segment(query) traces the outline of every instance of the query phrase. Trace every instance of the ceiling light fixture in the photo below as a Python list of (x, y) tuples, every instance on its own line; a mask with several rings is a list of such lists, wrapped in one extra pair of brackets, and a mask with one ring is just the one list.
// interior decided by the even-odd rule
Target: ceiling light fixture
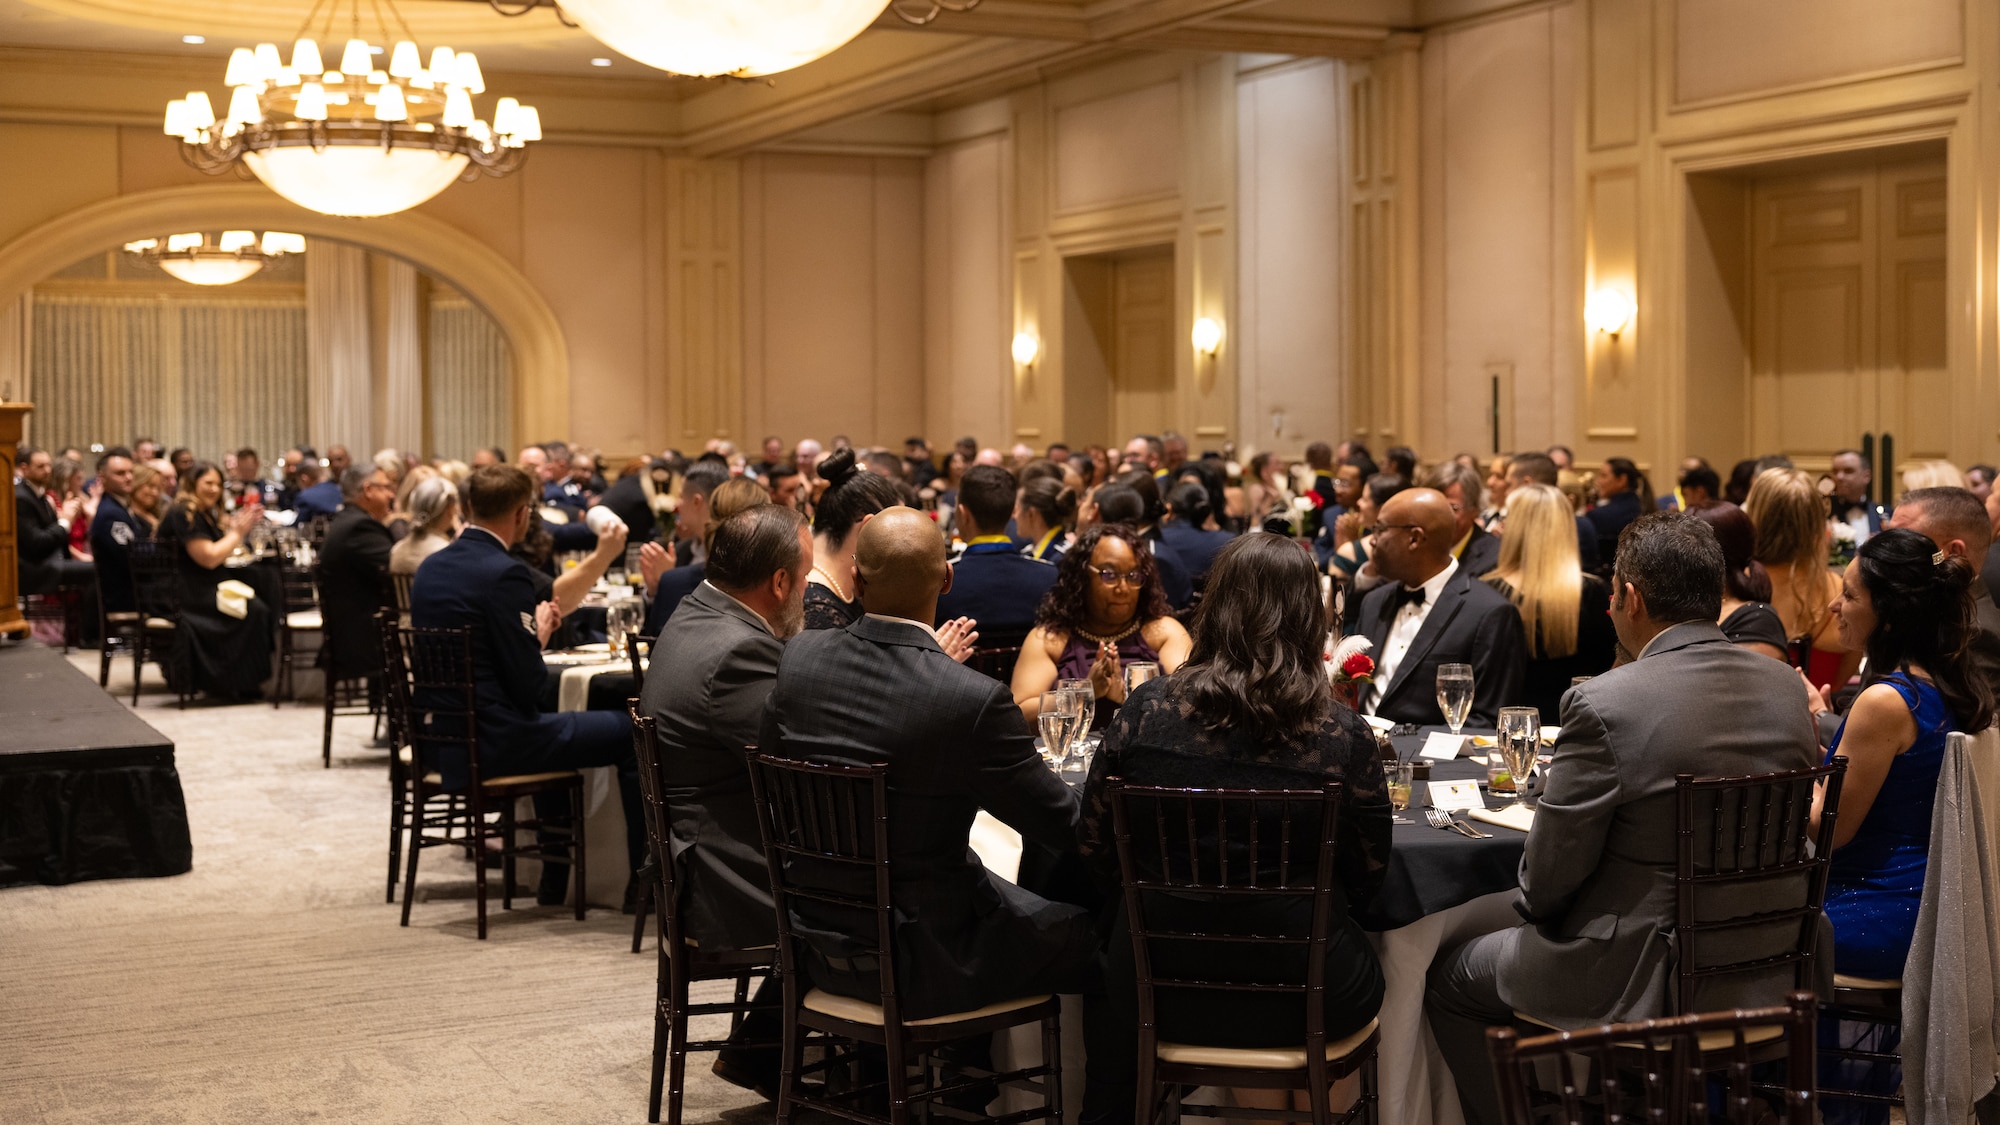
[(211, 242), (205, 234), (197, 232), (170, 235), (164, 239), (145, 239), (125, 244), (124, 250), (137, 259), (156, 266), (177, 279), (194, 285), (213, 286), (233, 284), (256, 274), (269, 261), (289, 253), (303, 253), (307, 246), (302, 235), (267, 230), (260, 239), (249, 230), (226, 230)]
[[(477, 56), (444, 46), (434, 47), (426, 65), (393, 0), (368, 0), (382, 39), (394, 39), (392, 51), (366, 41), (361, 35), (361, 0), (319, 0), (299, 31), (287, 66), (273, 42), (233, 51), (224, 77), (232, 95), (220, 116), (205, 91), (194, 91), (168, 105), (163, 132), (182, 139), (182, 158), (201, 171), (218, 175), (244, 166), (282, 196), (311, 210), (337, 216), (370, 217), (396, 213), (425, 202), (457, 180), (510, 174), (524, 162), (526, 145), (542, 138), (538, 111), (508, 96), (497, 100), (490, 121), (476, 117), (471, 97), (486, 91)], [(347, 7), (349, 36), (336, 59), (321, 56), (320, 41), (331, 42), (339, 8)], [(389, 54), (387, 69), (377, 68), (374, 55)], [(315, 39), (312, 25), (323, 10), (326, 16)]]
[(603, 68), (613, 66), (611, 58), (597, 57), (589, 60), (591, 66)]
[[(975, 8), (980, 0), (798, 0), (735, 0), (725, 5), (709, 0), (559, 0), (559, 12), (614, 50), (646, 65), (681, 75), (755, 77), (790, 70), (828, 54), (856, 37), (885, 10), (914, 25), (928, 24), (944, 11), (961, 12)], [(514, 16), (536, 7), (535, 3), (517, 12), (503, 9), (498, 0), (488, 0), (495, 9)]]
[(183, 35), (181, 40), (184, 44), (193, 45), (200, 45), (206, 42), (205, 36), (200, 35), (190, 34), (188, 35)]

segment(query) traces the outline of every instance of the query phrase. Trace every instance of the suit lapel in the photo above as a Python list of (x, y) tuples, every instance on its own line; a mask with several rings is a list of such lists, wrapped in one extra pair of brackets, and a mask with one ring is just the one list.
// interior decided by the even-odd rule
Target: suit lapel
[(1447, 583), (1438, 596), (1437, 603), (1426, 616), (1408, 651), (1398, 664), (1396, 677), (1383, 694), (1381, 702), (1385, 703), (1400, 692), (1410, 679), (1409, 673), (1420, 664), (1461, 608), (1466, 593), (1465, 582), (1469, 579), (1461, 570)]

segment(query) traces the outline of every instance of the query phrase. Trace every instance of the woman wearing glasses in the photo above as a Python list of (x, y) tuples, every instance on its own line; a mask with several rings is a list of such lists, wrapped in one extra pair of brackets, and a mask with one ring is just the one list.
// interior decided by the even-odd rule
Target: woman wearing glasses
[(1136, 662), (1158, 663), (1162, 675), (1175, 671), (1186, 658), (1192, 644), (1186, 630), (1172, 617), (1152, 553), (1136, 529), (1122, 524), (1107, 524), (1085, 531), (1059, 561), (1057, 581), (1045, 597), (1016, 664), (1011, 691), (1031, 725), (1037, 718), (1041, 693), (1053, 689), (1059, 679), (1089, 679), (1097, 701), (1091, 730), (1104, 726), (1125, 699), (1124, 665)]

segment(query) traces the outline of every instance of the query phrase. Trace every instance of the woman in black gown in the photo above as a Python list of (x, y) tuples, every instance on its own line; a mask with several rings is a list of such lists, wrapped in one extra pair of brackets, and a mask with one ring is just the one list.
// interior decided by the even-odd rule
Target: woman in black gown
[(158, 538), (178, 544), (181, 591), (180, 623), (176, 631), (172, 663), (177, 675), (191, 675), (191, 688), (221, 700), (257, 699), (263, 682), (271, 675), (272, 609), (261, 596), (243, 600), (245, 615), (239, 618), (219, 607), (217, 587), (234, 575), (222, 565), (242, 543), (246, 532), (262, 518), (262, 509), (254, 503), (227, 514), (222, 511), (223, 483), (220, 469), (211, 463), (199, 462), (182, 478), (173, 505), (159, 528)]
[[(1107, 727), (1087, 782), (1079, 848), (1113, 901), (1118, 874), (1106, 780), (1116, 776), (1135, 784), (1182, 787), (1317, 789), (1330, 780), (1343, 783), (1338, 828), (1332, 935), (1326, 950), (1325, 1015), (1329, 1040), (1356, 1032), (1376, 1016), (1383, 996), (1383, 978), (1371, 945), (1352, 916), (1375, 896), (1386, 874), (1391, 848), (1391, 811), (1374, 736), (1358, 715), (1334, 700), (1322, 653), (1328, 630), (1314, 555), (1286, 537), (1251, 533), (1235, 540), (1219, 553), (1194, 623), (1192, 652), (1182, 669), (1136, 687)], [(1159, 997), (1157, 1035), (1164, 1041), (1226, 1047), (1297, 1047), (1306, 1037), (1301, 996), (1276, 993), (1175, 993)], [(1104, 1032), (1091, 1035), (1091, 1066), (1108, 1068), (1103, 1088), (1131, 1099), (1136, 1067), (1136, 990), (1132, 948), (1121, 906), (1108, 943)], [(1246, 909), (1240, 900), (1162, 904), (1198, 917), (1174, 919), (1241, 933), (1260, 933), (1260, 908)], [(1119, 1106), (1086, 1105), (1085, 1120), (1133, 1120), (1130, 1100)], [(1310, 898), (1276, 906), (1309, 919)], [(1223, 965), (1241, 980), (1256, 968)]]

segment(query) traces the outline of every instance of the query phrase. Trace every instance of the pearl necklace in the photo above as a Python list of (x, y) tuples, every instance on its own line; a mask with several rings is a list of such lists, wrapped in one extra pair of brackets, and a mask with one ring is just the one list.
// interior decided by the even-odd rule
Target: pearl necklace
[(1139, 630), (1144, 623), (1140, 615), (1136, 615), (1131, 623), (1124, 629), (1109, 637), (1101, 637), (1090, 632), (1079, 626), (1074, 631), (1086, 640), (1095, 643), (1101, 644), (1110, 643), (1115, 644), (1123, 640)]
[(833, 576), (816, 563), (812, 568), (811, 573), (819, 576), (826, 586), (844, 603), (853, 601)]

